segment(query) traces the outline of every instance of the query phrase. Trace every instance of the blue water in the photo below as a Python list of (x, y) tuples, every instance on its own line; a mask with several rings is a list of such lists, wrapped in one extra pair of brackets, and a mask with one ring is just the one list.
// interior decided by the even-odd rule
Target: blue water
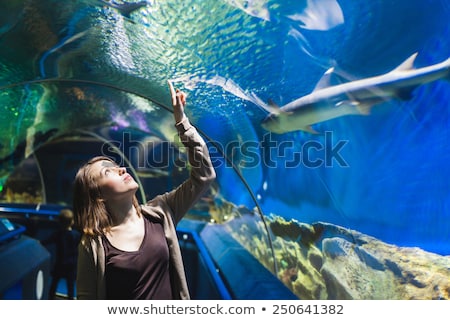
[[(324, 122), (315, 126), (319, 132), (332, 132), (332, 146), (341, 141), (347, 141), (340, 153), (347, 165), (333, 161), (331, 165), (308, 169), (303, 163), (287, 169), (286, 164), (302, 151), (307, 141), (317, 141), (325, 148), (325, 139), (298, 132), (270, 136), (275, 145), (281, 146), (284, 141), (292, 142), (275, 164), (262, 165), (262, 177), (242, 172), (255, 193), (264, 212), (273, 213), (304, 222), (324, 221), (336, 223), (377, 237), (387, 242), (408, 246), (418, 246), (430, 251), (449, 255), (450, 224), (449, 145), (449, 107), (450, 83), (442, 80), (421, 86), (413, 91), (411, 100), (403, 101), (394, 99), (373, 108), (370, 116), (348, 116)], [(422, 67), (443, 61), (450, 56), (449, 27), (447, 20), (449, 5), (444, 1), (337, 1), (343, 11), (344, 23), (327, 30), (306, 30), (287, 19), (283, 10), (296, 8), (292, 2), (274, 10), (279, 20), (265, 24), (254, 37), (271, 47), (260, 57), (252, 52), (238, 57), (241, 67), (252, 71), (235, 71), (237, 61), (226, 61), (230, 78), (242, 88), (256, 92), (262, 100), (272, 99), (282, 105), (311, 92), (322, 74), (331, 66), (335, 66), (351, 79), (358, 79), (384, 73), (393, 69), (412, 54), (418, 52), (415, 67)], [(266, 133), (258, 127), (261, 116), (254, 104), (243, 102), (246, 113), (261, 140)], [(241, 192), (236, 192), (236, 185), (222, 176), (224, 192), (238, 203), (243, 201)], [(222, 132), (221, 128), (204, 126), (206, 132)], [(273, 159), (280, 153), (276, 146), (272, 151)], [(223, 103), (223, 99), (217, 96), (215, 105)], [(311, 159), (323, 159), (323, 153)], [(302, 36), (293, 36), (293, 29)]]
[[(325, 221), (351, 228), (397, 245), (418, 247), (441, 254), (450, 254), (449, 138), (450, 83), (443, 79), (418, 86), (407, 100), (391, 99), (374, 107), (369, 116), (351, 115), (317, 123), (313, 128), (324, 135), (315, 135), (299, 131), (282, 134), (269, 133), (259, 125), (268, 113), (255, 103), (255, 96), (267, 103), (270, 99), (281, 106), (312, 92), (325, 71), (332, 67), (347, 81), (380, 75), (395, 68), (414, 53), (418, 54), (413, 66), (423, 67), (444, 61), (450, 56), (450, 6), (447, 0), (388, 0), (360, 1), (349, 0), (269, 1), (210, 1), (198, 0), (181, 3), (169, 0), (163, 2), (149, 1), (150, 5), (135, 11), (127, 18), (116, 8), (99, 1), (58, 2), (44, 1), (28, 6), (19, 1), (6, 4), (9, 15), (1, 14), (0, 38), (1, 50), (0, 101), (9, 107), (18, 102), (24, 106), (22, 110), (6, 109), (2, 124), (5, 134), (1, 141), (1, 159), (13, 153), (28, 136), (31, 128), (45, 132), (53, 128), (62, 133), (81, 127), (109, 121), (167, 135), (164, 127), (172, 119), (161, 114), (161, 107), (170, 105), (166, 83), (170, 79), (189, 94), (187, 112), (191, 120), (208, 139), (217, 173), (221, 196), (231, 202), (251, 208), (260, 207), (264, 216), (273, 214), (307, 223)], [(64, 85), (39, 83), (43, 79), (71, 79), (97, 82), (86, 89), (80, 84), (71, 84), (84, 94), (68, 100)], [(123, 92), (133, 92), (153, 103), (123, 96)], [(329, 158), (328, 152), (340, 144), (339, 157)], [(10, 163), (2, 162), (3, 170), (8, 172)], [(21, 87), (20, 82), (37, 82)]]

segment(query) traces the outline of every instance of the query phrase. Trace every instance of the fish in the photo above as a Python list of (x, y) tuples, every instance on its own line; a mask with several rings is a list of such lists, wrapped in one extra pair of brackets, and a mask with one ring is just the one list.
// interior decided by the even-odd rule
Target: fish
[(299, 23), (299, 27), (303, 29), (326, 31), (331, 29), (344, 23), (344, 17), (342, 9), (336, 0), (307, 0), (304, 8), (301, 13), (294, 13), (286, 17), (294, 22)]
[(278, 134), (296, 131), (302, 131), (314, 134), (320, 134), (311, 126), (325, 121), (348, 115), (371, 115), (371, 107), (393, 99), (410, 100), (413, 96), (413, 91), (421, 85), (442, 79), (450, 81), (450, 57), (442, 62), (425, 67), (414, 68), (414, 62), (419, 52), (415, 52), (395, 69), (381, 75), (340, 83), (336, 85), (331, 85), (331, 78), (334, 73), (334, 67), (328, 69), (319, 81), (312, 92), (293, 101), (281, 107), (270, 101), (266, 104), (259, 99), (253, 100), (269, 114), (262, 120), (261, 125), (265, 130)]
[(98, 2), (104, 5), (115, 9), (118, 10), (121, 15), (126, 18), (131, 20), (133, 22), (131, 19), (131, 15), (133, 12), (138, 10), (144, 7), (150, 6), (152, 3), (149, 1), (143, 1), (127, 3), (117, 4), (111, 1), (101, 0)]

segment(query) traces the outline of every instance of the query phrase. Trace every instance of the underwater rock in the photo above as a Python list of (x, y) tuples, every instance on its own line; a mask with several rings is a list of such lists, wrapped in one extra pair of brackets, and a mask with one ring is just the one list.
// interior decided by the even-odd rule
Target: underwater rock
[(311, 264), (316, 270), (320, 271), (323, 265), (323, 258), (321, 254), (314, 251), (310, 251), (312, 252), (308, 252), (308, 260)]
[(352, 230), (337, 228), (333, 225), (324, 223), (317, 223), (323, 231), (322, 235), (327, 234), (326, 238), (320, 238), (317, 242), (322, 248), (323, 260), (324, 262), (320, 272), (324, 277), (329, 299), (448, 299), (450, 287), (450, 258), (425, 251), (419, 248), (400, 247), (385, 243), (377, 239)]
[(267, 241), (254, 241), (266, 233), (262, 222), (249, 219), (239, 222), (242, 218), (233, 219), (233, 225), (244, 224), (246, 230), (235, 236), (241, 244), (254, 254), (257, 259), (270, 270), (277, 274), (278, 278), (301, 299), (335, 299), (339, 300), (354, 299), (367, 299), (400, 300), (419, 299), (423, 300), (438, 299), (450, 299), (450, 256), (443, 256), (417, 248), (395, 246), (359, 232), (329, 223), (318, 222), (311, 225), (301, 223), (295, 220), (287, 221), (277, 215), (265, 218), (272, 234), (270, 235), (276, 263), (275, 269), (268, 258), (268, 248), (262, 248)]
[(377, 268), (371, 268), (374, 259), (371, 259), (369, 264), (358, 256), (358, 247), (344, 239), (338, 238), (323, 239), (323, 246), (324, 264), (320, 272), (324, 276), (329, 299), (394, 299), (401, 298), (396, 294), (397, 289), (396, 285), (390, 286), (395, 283), (395, 278), (392, 274), (383, 272), (379, 266), (381, 263), (376, 264)]

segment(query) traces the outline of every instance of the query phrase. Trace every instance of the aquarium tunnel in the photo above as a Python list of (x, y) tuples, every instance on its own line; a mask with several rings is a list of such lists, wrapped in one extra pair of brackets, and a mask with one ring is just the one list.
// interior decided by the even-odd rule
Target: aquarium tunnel
[[(72, 206), (72, 184), (77, 169), (94, 155), (107, 155), (126, 168), (139, 184), (138, 199), (143, 203), (180, 185), (189, 175), (186, 153), (175, 131), (168, 81), (187, 94), (186, 114), (207, 143), (217, 176), (213, 185), (177, 226), (190, 290), (194, 299), (300, 299), (304, 300), (359, 299), (448, 299), (450, 295), (450, 52), (449, 2), (445, 0), (386, 0), (362, 1), (340, 0), (195, 0), (191, 1), (51, 0), (13, 0), (0, 2), (0, 299), (47, 299), (55, 249), (40, 242), (57, 227), (58, 210)], [(57, 287), (62, 300), (66, 295), (65, 286)]]

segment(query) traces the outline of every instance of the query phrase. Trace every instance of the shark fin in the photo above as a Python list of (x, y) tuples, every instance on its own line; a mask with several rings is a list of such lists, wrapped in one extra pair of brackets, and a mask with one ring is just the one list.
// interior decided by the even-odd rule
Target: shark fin
[(281, 113), (282, 111), (280, 107), (270, 99), (269, 100), (268, 104), (267, 104), (260, 99), (256, 94), (252, 93), (250, 94), (250, 98), (249, 100), (251, 101), (263, 110), (267, 112), (268, 113), (277, 114), (277, 115)]
[(314, 129), (313, 129), (311, 125), (306, 126), (299, 129), (301, 130), (315, 135), (319, 135), (320, 133)]
[(396, 68), (395, 67), (394, 71), (402, 71), (414, 69), (414, 62), (418, 54), (418, 52), (417, 52), (413, 54)]
[(280, 108), (272, 99), (268, 99), (268, 104), (270, 107), (279, 109)]
[(344, 100), (346, 101), (342, 101), (335, 105), (337, 106), (335, 107), (344, 108), (350, 107), (345, 114), (365, 115), (369, 115), (371, 114), (371, 110), (374, 105), (374, 104), (369, 102), (363, 103), (359, 102), (355, 100)]
[(368, 104), (358, 104), (356, 107), (360, 115), (366, 115), (366, 116), (371, 114), (371, 110), (373, 106), (374, 105)]
[(334, 67), (331, 67), (326, 71), (316, 85), (314, 89), (314, 91), (316, 91), (331, 86), (331, 78), (333, 74), (334, 70)]
[(280, 107), (280, 106), (275, 103), (272, 99), (269, 99), (268, 101), (268, 105), (266, 107), (268, 111), (274, 114), (278, 114), (285, 113)]
[(355, 100), (350, 97), (349, 98), (351, 99), (347, 100), (340, 101), (334, 105), (336, 106), (334, 107), (339, 108), (343, 108), (350, 107), (357, 108), (362, 104), (356, 100)]

